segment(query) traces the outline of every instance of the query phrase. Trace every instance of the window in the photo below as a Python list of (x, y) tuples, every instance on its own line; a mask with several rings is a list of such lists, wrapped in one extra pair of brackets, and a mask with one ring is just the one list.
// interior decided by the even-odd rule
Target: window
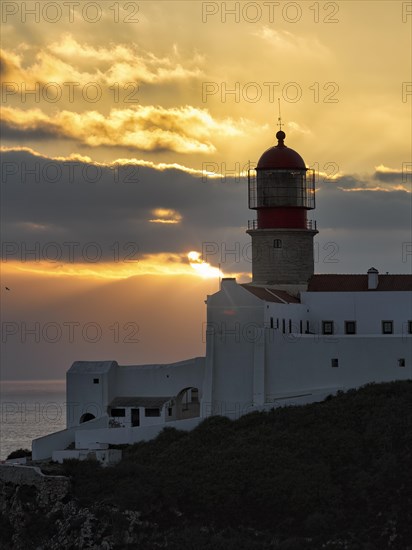
[(393, 332), (393, 321), (382, 321), (382, 333), (385, 334), (392, 334)]
[(168, 416), (172, 416), (172, 407), (169, 407), (168, 410)]
[(273, 243), (273, 247), (278, 249), (281, 248), (282, 248), (282, 240), (280, 239), (275, 239)]
[(331, 361), (331, 367), (334, 368), (338, 368), (339, 366), (339, 362), (338, 358), (332, 358)]
[(93, 380), (93, 384), (99, 384), (99, 378), (94, 378)]
[(191, 402), (194, 403), (198, 403), (199, 401), (199, 393), (197, 388), (193, 388), (191, 391)]
[(293, 320), (289, 319), (289, 333), (292, 333), (292, 321)]
[(140, 412), (139, 408), (135, 408), (137, 409), (131, 409), (131, 417), (132, 427), (136, 427), (140, 425)]
[(112, 408), (111, 411), (111, 417), (125, 417), (125, 409), (123, 408)]
[(285, 319), (282, 319), (282, 331), (284, 335), (286, 332), (286, 324)]
[(334, 322), (332, 321), (322, 321), (322, 334), (326, 335), (330, 335), (334, 334)]
[(401, 367), (405, 367), (406, 363), (404, 358), (399, 358), (398, 361), (398, 366)]
[(273, 317), (271, 317), (270, 320), (270, 328), (272, 329), (274, 328), (274, 324)]
[(300, 320), (300, 334), (303, 334), (303, 322), (304, 321)]
[(408, 323), (408, 333), (411, 334), (412, 334), (412, 320), (409, 320)]
[(310, 334), (310, 323), (307, 319), (306, 324), (306, 334)]
[(356, 321), (345, 321), (345, 334), (356, 334)]
[(160, 409), (158, 408), (145, 408), (145, 416), (148, 417), (159, 417), (160, 415)]

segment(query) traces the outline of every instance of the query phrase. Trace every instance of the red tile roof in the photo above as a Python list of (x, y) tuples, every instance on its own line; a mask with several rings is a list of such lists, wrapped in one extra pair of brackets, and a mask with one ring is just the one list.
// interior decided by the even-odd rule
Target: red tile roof
[(268, 302), (283, 303), (300, 303), (299, 299), (291, 295), (283, 290), (278, 290), (273, 288), (269, 288), (254, 286), (248, 283), (239, 285), (241, 286), (253, 294), (257, 297), (263, 300)]
[[(368, 291), (368, 276), (367, 274), (320, 274), (311, 276), (308, 285), (308, 292), (339, 292), (362, 291)], [(412, 275), (378, 274), (378, 285), (375, 291), (412, 291)], [(374, 290), (369, 290), (370, 293)]]

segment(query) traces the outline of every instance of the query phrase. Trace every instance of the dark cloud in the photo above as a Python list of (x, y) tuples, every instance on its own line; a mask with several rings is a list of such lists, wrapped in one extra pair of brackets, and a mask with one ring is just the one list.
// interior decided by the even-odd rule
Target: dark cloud
[[(198, 248), (202, 241), (216, 240), (225, 228), (244, 226), (248, 218), (246, 185), (237, 183), (223, 183), (210, 179), (204, 182), (200, 175), (196, 177), (183, 171), (172, 169), (162, 171), (140, 166), (120, 166), (115, 169), (93, 165), (78, 161), (53, 161), (33, 155), (26, 151), (10, 151), (3, 154), (2, 181), (4, 240), (11, 242), (26, 242), (28, 247), (35, 242), (46, 243), (52, 241), (98, 242), (107, 253), (107, 258), (111, 257), (108, 249), (113, 242), (137, 242), (141, 253), (172, 252), (183, 252), (189, 248)], [(152, 211), (159, 208), (173, 209), (183, 217), (179, 224), (150, 223), (154, 217)]]
[(37, 128), (26, 128), (24, 129), (6, 122), (3, 119), (0, 123), (0, 130), (3, 140), (13, 140), (19, 143), (28, 143), (34, 141), (32, 140), (39, 141), (50, 140), (56, 138), (57, 136), (61, 139), (66, 140), (65, 136), (60, 136), (56, 130), (46, 125), (44, 126), (39, 125)]
[[(380, 181), (397, 185), (402, 184), (406, 185), (407, 179), (407, 174), (402, 174), (402, 172), (391, 170), (384, 170), (386, 171), (377, 170), (373, 175), (374, 180)], [(409, 170), (409, 182), (411, 176)]]
[[(191, 249), (201, 250), (204, 243), (216, 243), (220, 254), (222, 247), (232, 251), (238, 246), (242, 250), (251, 240), (245, 233), (247, 220), (255, 217), (255, 212), (247, 209), (247, 181), (239, 183), (229, 178), (224, 183), (218, 179), (202, 180), (202, 176), (175, 169), (159, 170), (147, 167), (127, 165), (113, 169), (77, 161), (54, 161), (23, 151), (3, 152), (2, 180), (3, 224), (3, 241), (17, 244), (18, 254), (22, 243), (29, 249), (37, 241), (42, 246), (50, 242), (98, 243), (103, 253), (102, 259), (112, 260), (112, 244), (137, 243), (139, 254), (170, 253), (184, 253)], [(380, 255), (387, 256), (402, 241), (412, 241), (411, 228), (412, 195), (402, 191), (373, 191), (367, 189), (366, 183), (353, 177), (344, 177), (331, 183), (321, 184), (317, 197), (317, 209), (308, 214), (317, 220), (321, 241), (333, 235), (334, 240), (345, 243), (347, 250), (350, 243), (359, 243), (366, 235), (365, 255), (374, 238), (379, 240)], [(181, 222), (174, 224), (152, 223), (153, 210), (161, 208), (173, 210), (183, 217)], [(250, 271), (250, 262), (243, 257), (236, 267), (238, 271)], [(396, 242), (385, 241), (386, 253), (382, 246), (382, 232), (393, 235)], [(215, 264), (226, 259), (216, 254), (210, 260)], [(227, 262), (235, 261), (234, 255)], [(227, 266), (227, 272), (234, 266)]]

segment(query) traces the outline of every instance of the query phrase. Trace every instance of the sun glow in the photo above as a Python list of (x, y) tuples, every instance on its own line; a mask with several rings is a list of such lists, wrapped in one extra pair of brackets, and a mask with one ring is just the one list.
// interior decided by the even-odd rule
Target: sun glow
[(216, 278), (221, 277), (224, 275), (219, 268), (211, 266), (208, 262), (205, 262), (202, 258), (200, 253), (195, 251), (190, 251), (187, 256), (189, 260), (191, 267), (201, 276), (205, 278)]
[[(203, 261), (200, 253), (193, 251), (186, 253), (163, 253), (143, 255), (138, 261), (125, 262), (73, 263), (63, 263), (42, 261), (34, 262), (6, 261), (1, 264), (3, 276), (11, 276), (15, 274), (31, 273), (35, 275), (57, 276), (66, 276), (93, 279), (119, 280), (140, 275), (167, 276), (179, 276), (186, 275), (194, 277), (199, 276), (203, 278), (216, 278), (224, 276), (220, 269), (212, 266), (208, 263)], [(236, 274), (236, 276), (246, 275), (248, 274)]]

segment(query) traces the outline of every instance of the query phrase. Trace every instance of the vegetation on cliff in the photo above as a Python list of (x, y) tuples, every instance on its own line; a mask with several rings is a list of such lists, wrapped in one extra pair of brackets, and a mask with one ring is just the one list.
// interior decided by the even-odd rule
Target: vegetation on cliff
[[(349, 550), (412, 549), (412, 381), (371, 385), (332, 397), (320, 403), (299, 407), (279, 408), (266, 413), (252, 413), (234, 422), (222, 417), (210, 417), (189, 433), (167, 428), (153, 441), (133, 445), (124, 449), (123, 459), (117, 466), (103, 469), (93, 462), (65, 461), (61, 471), (72, 478), (71, 506), (77, 508), (78, 526), (71, 526), (71, 532), (84, 530), (85, 510), (94, 517), (89, 520), (91, 545), (77, 548), (97, 548), (150, 550), (154, 548), (210, 550), (254, 550), (345, 549)], [(20, 528), (28, 530), (26, 548), (51, 548), (59, 523), (64, 524), (64, 513), (62, 509), (45, 523), (43, 510), (42, 528), (34, 534), (29, 524)], [(6, 549), (10, 543), (9, 521), (3, 507), (0, 542)]]

